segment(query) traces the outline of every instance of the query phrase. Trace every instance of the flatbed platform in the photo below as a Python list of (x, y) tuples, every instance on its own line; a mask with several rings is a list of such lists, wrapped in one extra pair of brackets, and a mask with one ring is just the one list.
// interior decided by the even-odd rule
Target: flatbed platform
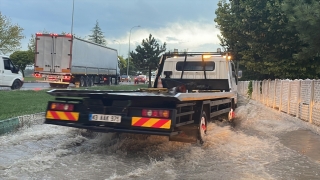
[(182, 93), (160, 92), (141, 92), (140, 90), (128, 91), (96, 90), (58, 90), (54, 89), (47, 92), (47, 93), (54, 96), (67, 97), (107, 97), (105, 98), (119, 97), (132, 99), (141, 98), (141, 97), (146, 98), (154, 99), (155, 98), (166, 98), (167, 100), (178, 101), (191, 101), (212, 99), (227, 98), (231, 98), (236, 96), (236, 92), (202, 92)]

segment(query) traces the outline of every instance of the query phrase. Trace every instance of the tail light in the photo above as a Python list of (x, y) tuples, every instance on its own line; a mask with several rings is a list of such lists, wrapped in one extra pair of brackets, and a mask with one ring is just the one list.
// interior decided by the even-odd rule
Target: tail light
[(34, 77), (39, 78), (41, 78), (41, 74), (37, 73), (36, 74), (35, 72)]
[(156, 117), (165, 118), (169, 118), (170, 115), (169, 110), (155, 110), (147, 109), (143, 109), (142, 112), (142, 116), (145, 117)]
[(70, 80), (71, 78), (71, 76), (63, 76), (63, 79), (66, 80)]
[(51, 103), (50, 108), (52, 110), (67, 111), (73, 111), (74, 109), (74, 104), (60, 103)]

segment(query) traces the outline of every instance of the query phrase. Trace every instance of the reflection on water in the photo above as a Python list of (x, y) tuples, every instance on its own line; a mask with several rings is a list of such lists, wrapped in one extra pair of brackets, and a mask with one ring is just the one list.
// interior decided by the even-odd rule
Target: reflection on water
[(292, 131), (285, 134), (280, 137), (280, 142), (291, 149), (292, 149), (298, 152), (303, 155), (305, 155), (316, 161), (320, 163), (320, 139), (319, 135), (317, 135), (308, 130), (304, 130), (300, 129), (301, 130)]

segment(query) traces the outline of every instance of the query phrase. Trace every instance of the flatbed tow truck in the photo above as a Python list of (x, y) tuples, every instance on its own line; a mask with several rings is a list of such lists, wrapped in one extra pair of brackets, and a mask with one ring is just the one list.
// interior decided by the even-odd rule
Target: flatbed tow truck
[(129, 91), (91, 90), (51, 90), (47, 92), (51, 95), (56, 96), (55, 101), (49, 101), (47, 106), (45, 124), (51, 124), (86, 129), (93, 131), (106, 133), (110, 132), (129, 133), (168, 136), (170, 141), (176, 141), (194, 143), (203, 143), (206, 134), (208, 121), (213, 118), (222, 114), (227, 114), (230, 121), (235, 117), (234, 111), (237, 103), (237, 80), (234, 63), (230, 60), (230, 56), (226, 56), (221, 53), (171, 53), (169, 52), (162, 55), (160, 59), (155, 81), (152, 88), (142, 88), (137, 90)]

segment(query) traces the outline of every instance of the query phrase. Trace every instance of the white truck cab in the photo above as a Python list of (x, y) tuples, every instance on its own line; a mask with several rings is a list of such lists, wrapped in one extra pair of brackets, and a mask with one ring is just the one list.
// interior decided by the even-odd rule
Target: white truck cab
[[(192, 80), (200, 79), (217, 80), (216, 83), (224, 84), (229, 86), (219, 90), (232, 91), (237, 91), (237, 80), (234, 63), (230, 60), (227, 60), (225, 56), (219, 55), (208, 55), (206, 56), (196, 55), (187, 58), (187, 61), (185, 61), (185, 57), (174, 57), (166, 59), (161, 76), (161, 78), (167, 78), (169, 73), (170, 78), (175, 79), (194, 79)], [(203, 72), (205, 67), (205, 73)]]
[(1, 55), (0, 56), (0, 87), (9, 87), (12, 89), (19, 89), (22, 87), (24, 80), (22, 73), (20, 72), (18, 67), (16, 67), (8, 57)]

